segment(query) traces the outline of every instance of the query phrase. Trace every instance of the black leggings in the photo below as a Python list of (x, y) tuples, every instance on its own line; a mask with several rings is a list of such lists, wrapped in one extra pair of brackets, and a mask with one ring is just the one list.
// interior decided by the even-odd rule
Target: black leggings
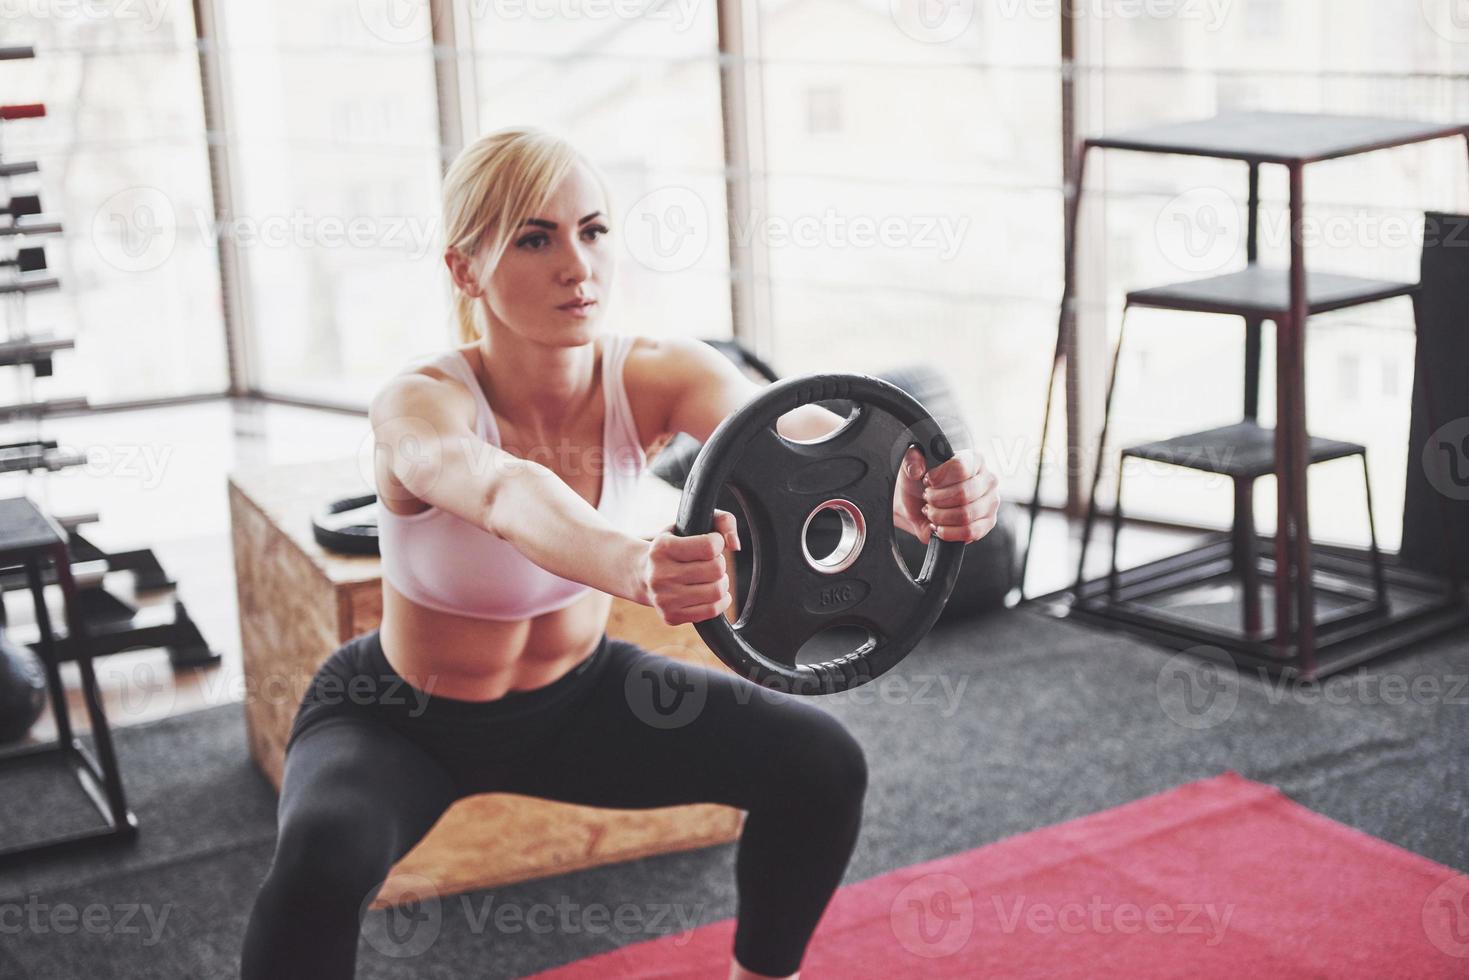
[(392, 671), (375, 630), (349, 641), (323, 664), (304, 697), (290, 733), (278, 810), (279, 831), (274, 859), (253, 907), (244, 942), (241, 980), (347, 980), (353, 976), (362, 916), (392, 866), (420, 840), (453, 802), (470, 794), (497, 791), (600, 807), (636, 809), (700, 802), (724, 803), (747, 811), (736, 859), (738, 918), (732, 955), (746, 969), (777, 977), (797, 971), (807, 943), (842, 876), (858, 835), (868, 770), (862, 748), (838, 720), (805, 699), (768, 691), (732, 674), (676, 661), (605, 636), (587, 661), (548, 686), (481, 703), (428, 695)]

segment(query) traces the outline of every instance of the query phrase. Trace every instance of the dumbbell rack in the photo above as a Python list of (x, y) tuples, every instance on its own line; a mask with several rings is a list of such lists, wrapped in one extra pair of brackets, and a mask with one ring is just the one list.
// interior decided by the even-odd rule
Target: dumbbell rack
[[(104, 588), (106, 572), (132, 571), (134, 594), (174, 589), (176, 583), (169, 577), (150, 548), (108, 553), (87, 540), (78, 528), (100, 521), (97, 513), (56, 517), (67, 534), (79, 614), (86, 626), (88, 648), (94, 657), (140, 648), (165, 647), (175, 668), (216, 664), (221, 657), (208, 646), (181, 601), (140, 608)], [(0, 424), (29, 421), (34, 430), (46, 414), (87, 408), (86, 397), (37, 400), (31, 397), (34, 379), (52, 376), (54, 354), (74, 348), (73, 338), (27, 331), (25, 302), (29, 294), (59, 289), (61, 280), (48, 270), (45, 248), (37, 240), (63, 233), (62, 221), (43, 212), (39, 193), (12, 194), (12, 179), (40, 172), (38, 162), (6, 160), (0, 141), (0, 247), (14, 243), (13, 254), (0, 258), (0, 300), (5, 303), (6, 332), (0, 340), (0, 367), (21, 369), (23, 398), (15, 404), (0, 405)], [(0, 474), (39, 471), (53, 472), (85, 463), (84, 455), (32, 432), (28, 439), (0, 444)], [(45, 117), (45, 104), (0, 105), (0, 137), (8, 122)], [(0, 592), (27, 587), (24, 569), (0, 570)], [(69, 636), (58, 636), (55, 649), (59, 662), (77, 659)], [(0, 47), (0, 61), (35, 57), (31, 47)], [(46, 584), (56, 584), (54, 568), (46, 574)]]

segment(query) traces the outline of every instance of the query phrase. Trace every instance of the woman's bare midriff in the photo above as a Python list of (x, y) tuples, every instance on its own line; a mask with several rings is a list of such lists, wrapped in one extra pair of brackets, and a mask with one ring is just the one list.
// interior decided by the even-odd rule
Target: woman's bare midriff
[(393, 669), (410, 684), (434, 696), (473, 701), (495, 700), (511, 691), (530, 690), (550, 684), (577, 666), (595, 649), (605, 629), (612, 602), (612, 596), (591, 590), (564, 609), (520, 621), (497, 621), (465, 617), (430, 609), (408, 600), (383, 579), (384, 611), (379, 633), (385, 655)]

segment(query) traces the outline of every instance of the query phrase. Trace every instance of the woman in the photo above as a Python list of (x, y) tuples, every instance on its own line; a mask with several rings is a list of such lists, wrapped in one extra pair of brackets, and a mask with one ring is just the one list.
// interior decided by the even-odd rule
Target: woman
[[(809, 938), (843, 873), (858, 834), (867, 773), (863, 750), (840, 722), (801, 697), (751, 697), (750, 683), (727, 672), (703, 671), (607, 638), (604, 632), (613, 595), (654, 607), (670, 625), (709, 619), (730, 607), (723, 546), (739, 547), (732, 516), (721, 512), (711, 533), (682, 539), (667, 529), (650, 542), (622, 531), (649, 447), (679, 430), (702, 439), (759, 389), (706, 344), (607, 335), (597, 329), (612, 283), (614, 257), (606, 191), (596, 170), (566, 143), (542, 131), (520, 129), (491, 133), (463, 151), (444, 178), (445, 258), (454, 283), (461, 345), (396, 376), (372, 401), (385, 606), (380, 628), (351, 640), (328, 658), (302, 701), (287, 745), (275, 858), (250, 915), (243, 957), (244, 980), (352, 977), (361, 915), (390, 868), (463, 796), (492, 790), (602, 807), (641, 808), (714, 801), (747, 810), (737, 855), (738, 919), (729, 977), (795, 977)], [(993, 527), (993, 479), (966, 454), (929, 474), (929, 516), (923, 515), (925, 486), (913, 475), (895, 493), (895, 519), (913, 533), (971, 541)], [(838, 417), (810, 405), (780, 420), (782, 435), (810, 440), (835, 429)], [(670, 723), (647, 708), (676, 699), (694, 679), (703, 705)]]

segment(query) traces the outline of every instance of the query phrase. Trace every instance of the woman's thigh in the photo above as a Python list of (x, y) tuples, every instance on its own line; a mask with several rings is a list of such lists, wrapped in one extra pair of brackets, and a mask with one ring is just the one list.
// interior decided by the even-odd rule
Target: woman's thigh
[(654, 654), (624, 641), (612, 641), (608, 661), (596, 684), (553, 738), (521, 760), (512, 772), (508, 791), (584, 804), (620, 808), (643, 808), (712, 801), (751, 810), (780, 794), (863, 792), (867, 775), (861, 747), (840, 721), (808, 700), (761, 687), (727, 671), (702, 667)]
[(348, 879), (357, 877), (353, 870), (379, 881), (386, 870), (423, 837), (458, 795), (451, 775), (421, 747), (386, 725), (343, 713), (317, 721), (295, 738), (286, 757), (278, 809), (278, 860), (283, 857), (322, 872), (347, 872)]

